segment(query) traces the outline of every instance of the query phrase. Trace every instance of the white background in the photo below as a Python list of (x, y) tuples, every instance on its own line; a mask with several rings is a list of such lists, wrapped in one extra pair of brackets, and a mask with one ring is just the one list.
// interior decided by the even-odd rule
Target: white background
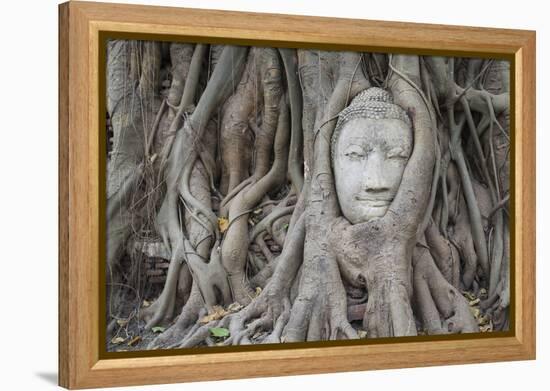
[[(1, 389), (30, 390), (52, 389), (56, 387), (57, 367), (57, 169), (58, 140), (57, 131), (57, 0), (25, 1), (2, 1), (1, 23), (0, 94), (2, 100), (0, 115), (0, 169), (2, 173), (0, 192), (0, 260), (0, 359), (3, 363), (0, 378)], [(507, 3), (502, 0), (482, 1), (459, 0), (451, 2), (411, 0), (367, 1), (335, 0), (331, 1), (253, 0), (219, 0), (145, 1), (133, 0), (134, 3), (296, 14), (526, 29), (537, 30), (537, 168), (537, 233), (537, 357), (537, 361), (470, 365), (262, 379), (199, 383), (151, 387), (146, 385), (140, 389), (232, 390), (266, 390), (303, 388), (393, 390), (474, 390), (542, 389), (536, 383), (550, 379), (550, 350), (548, 344), (550, 276), (547, 261), (550, 256), (549, 227), (542, 222), (550, 220), (550, 182), (547, 177), (550, 166), (550, 145), (548, 111), (550, 85), (547, 73), (550, 69), (548, 55), (549, 23), (543, 1), (516, 1)]]

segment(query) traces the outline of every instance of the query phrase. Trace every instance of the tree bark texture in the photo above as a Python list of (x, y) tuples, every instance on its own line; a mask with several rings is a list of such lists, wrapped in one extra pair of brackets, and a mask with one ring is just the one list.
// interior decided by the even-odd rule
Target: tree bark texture
[[(143, 349), (289, 342), (478, 332), (508, 329), (510, 287), (509, 212), (509, 64), (505, 61), (407, 55), (111, 40), (107, 49), (107, 114), (110, 136), (107, 160), (107, 284), (108, 350), (117, 350), (121, 341), (141, 336), (144, 342), (131, 345)], [(384, 216), (354, 224), (343, 216), (335, 185), (331, 142), (340, 113), (362, 92), (374, 86), (388, 91), (410, 120), (414, 143), (395, 197)], [(146, 279), (146, 260), (163, 258), (168, 266), (162, 283), (155, 285)]]

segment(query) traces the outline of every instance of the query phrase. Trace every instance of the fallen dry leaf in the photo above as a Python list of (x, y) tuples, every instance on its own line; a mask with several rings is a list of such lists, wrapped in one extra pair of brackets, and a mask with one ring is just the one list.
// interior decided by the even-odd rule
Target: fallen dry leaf
[(213, 306), (213, 311), (199, 320), (199, 323), (204, 324), (206, 324), (212, 321), (221, 319), (222, 318), (226, 315), (230, 313), (224, 309), (220, 306)]
[(474, 296), (471, 292), (465, 291), (461, 293), (464, 294), (462, 295), (468, 299), (468, 301), (472, 301), (476, 299), (475, 294)]
[(117, 319), (117, 324), (121, 327), (123, 327), (128, 324), (128, 319)]
[(482, 316), (478, 318), (478, 324), (481, 326), (485, 325), (489, 323), (489, 318), (486, 316)]
[(128, 342), (128, 346), (133, 346), (140, 342), (142, 339), (142, 337), (138, 335), (133, 338)]
[(149, 307), (151, 303), (149, 301), (145, 300), (143, 300), (142, 305), (144, 307)]
[(480, 327), (480, 331), (483, 332), (489, 332), (493, 331), (493, 326), (492, 321), (489, 321), (489, 323), (485, 325)]
[(261, 330), (260, 330), (256, 332), (252, 337), (253, 340), (256, 340), (265, 334), (265, 332)]
[(241, 303), (236, 302), (232, 303), (227, 307), (227, 311), (232, 312), (237, 312), (243, 308), (243, 306), (239, 304)]
[(218, 218), (218, 224), (220, 231), (220, 233), (223, 233), (228, 229), (229, 225), (229, 220), (223, 217), (219, 217), (221, 218)]
[(125, 338), (118, 336), (120, 337), (116, 337), (111, 340), (111, 343), (115, 344), (119, 344), (125, 341)]
[(474, 306), (480, 303), (480, 299), (478, 298), (474, 299), (476, 300), (469, 301), (469, 305), (472, 306)]

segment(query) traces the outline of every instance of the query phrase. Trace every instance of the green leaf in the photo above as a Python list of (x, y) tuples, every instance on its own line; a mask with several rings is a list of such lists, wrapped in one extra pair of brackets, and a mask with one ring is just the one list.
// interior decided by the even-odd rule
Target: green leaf
[(157, 327), (152, 327), (152, 329), (151, 329), (153, 333), (161, 333), (165, 331), (165, 328), (164, 327), (156, 326)]
[(229, 330), (225, 328), (219, 327), (215, 327), (213, 328), (209, 328), (209, 331), (213, 337), (223, 338), (224, 337), (228, 337), (230, 334)]

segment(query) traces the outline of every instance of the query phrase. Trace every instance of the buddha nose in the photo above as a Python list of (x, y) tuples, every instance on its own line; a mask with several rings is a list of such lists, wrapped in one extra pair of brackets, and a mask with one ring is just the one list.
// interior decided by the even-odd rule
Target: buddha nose
[(364, 174), (364, 191), (371, 193), (381, 193), (389, 191), (389, 187), (386, 176), (384, 172), (384, 158), (383, 154), (377, 151), (374, 151), (370, 153), (366, 163)]

